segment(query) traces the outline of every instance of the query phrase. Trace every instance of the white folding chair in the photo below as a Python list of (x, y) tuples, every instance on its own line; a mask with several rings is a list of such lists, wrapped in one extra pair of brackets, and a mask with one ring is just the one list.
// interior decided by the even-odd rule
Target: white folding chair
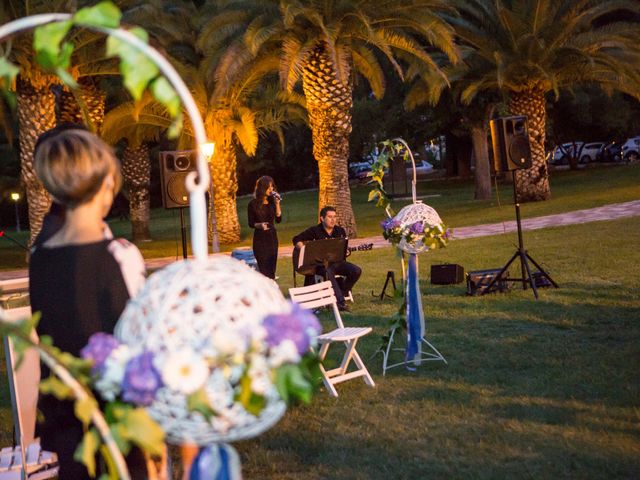
[[(29, 350), (25, 353), (20, 367), (16, 368), (16, 359), (11, 339), (5, 336), (4, 345), (7, 371), (9, 383), (16, 442), (16, 447), (5, 447), (0, 450), (0, 480), (18, 480), (22, 479), (37, 480), (58, 477), (58, 462), (56, 453), (41, 450), (39, 441), (33, 438), (38, 390), (37, 386), (40, 378), (39, 359), (37, 353)], [(30, 316), (31, 312), (30, 307), (23, 307), (4, 311), (4, 318), (11, 320), (17, 320)]]
[[(318, 342), (321, 346), (319, 353), (320, 362), (320, 369), (322, 373), (324, 384), (331, 396), (337, 397), (338, 395), (334, 385), (354, 378), (363, 377), (366, 384), (374, 388), (375, 384), (364, 363), (356, 350), (358, 339), (372, 331), (372, 327), (345, 327), (338, 309), (336, 298), (330, 281), (327, 281), (313, 285), (289, 289), (290, 299), (305, 309), (314, 309), (331, 305), (338, 328), (318, 336)], [(329, 347), (334, 342), (343, 342), (346, 349), (339, 367), (327, 371), (322, 364), (327, 354)], [(352, 359), (357, 367), (355, 371), (347, 372)]]

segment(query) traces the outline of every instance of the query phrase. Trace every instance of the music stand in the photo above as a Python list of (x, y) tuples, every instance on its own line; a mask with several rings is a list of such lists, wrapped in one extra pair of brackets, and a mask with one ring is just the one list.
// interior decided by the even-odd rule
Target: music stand
[(328, 239), (311, 241), (307, 242), (300, 248), (296, 270), (298, 272), (305, 275), (313, 275), (317, 266), (324, 266), (326, 270), (330, 264), (344, 261), (346, 257), (347, 247), (347, 238), (337, 238), (335, 239)]

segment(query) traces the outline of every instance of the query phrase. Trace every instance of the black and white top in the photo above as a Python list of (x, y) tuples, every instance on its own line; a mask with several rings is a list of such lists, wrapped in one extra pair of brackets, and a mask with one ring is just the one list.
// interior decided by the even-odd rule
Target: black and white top
[(145, 263), (137, 247), (123, 239), (106, 239), (95, 243), (48, 248), (44, 246), (35, 248), (31, 257), (29, 271), (30, 299), (33, 312), (41, 312), (41, 318), (37, 328), (38, 334), (51, 336), (56, 347), (77, 356), (92, 334), (100, 331), (111, 333), (128, 300), (139, 290), (145, 279)]

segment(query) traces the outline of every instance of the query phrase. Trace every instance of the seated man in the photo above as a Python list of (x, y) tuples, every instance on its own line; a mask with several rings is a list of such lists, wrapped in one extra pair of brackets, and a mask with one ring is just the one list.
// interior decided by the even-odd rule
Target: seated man
[[(325, 277), (332, 283), (339, 309), (344, 311), (348, 309), (345, 304), (345, 294), (351, 290), (360, 277), (361, 273), (360, 267), (348, 262), (344, 261), (334, 263), (329, 266), (326, 271), (323, 265), (317, 265), (315, 274)], [(337, 215), (335, 207), (329, 206), (325, 206), (320, 213), (320, 223), (307, 229), (294, 237), (293, 242), (295, 248), (301, 248), (304, 242), (327, 239), (343, 238), (347, 238), (345, 230), (336, 224)], [(305, 275), (305, 286), (314, 283), (314, 275)], [(343, 275), (345, 278), (341, 285), (336, 280), (335, 275)]]

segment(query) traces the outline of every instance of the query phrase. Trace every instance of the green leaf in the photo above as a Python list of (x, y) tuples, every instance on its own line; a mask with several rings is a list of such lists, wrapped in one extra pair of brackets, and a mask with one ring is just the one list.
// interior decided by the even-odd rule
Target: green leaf
[(134, 46), (124, 42), (115, 37), (110, 36), (107, 41), (107, 56), (118, 56), (120, 59), (120, 70), (123, 77), (123, 82), (125, 86), (135, 100), (139, 100), (150, 81), (154, 79), (159, 73), (158, 67), (141, 51)]
[(81, 442), (77, 447), (74, 453), (74, 460), (78, 461), (86, 466), (90, 476), (94, 478), (96, 469), (95, 456), (101, 442), (98, 433), (92, 428), (85, 433)]
[(151, 418), (145, 409), (141, 408), (135, 408), (126, 416), (122, 423), (126, 428), (127, 438), (141, 448), (151, 456), (158, 456), (162, 454), (165, 434), (161, 427)]
[(50, 23), (39, 27), (35, 29), (33, 39), (33, 47), (36, 52), (44, 52), (51, 54), (52, 58), (57, 57), (61, 49), (61, 43), (73, 24), (71, 20)]
[(306, 403), (310, 402), (313, 391), (313, 385), (304, 376), (299, 366), (297, 365), (286, 364), (278, 368), (276, 372), (276, 387), (284, 401), (288, 402), (291, 397), (301, 400)]
[(251, 378), (247, 375), (243, 375), (240, 381), (240, 394), (238, 395), (238, 399), (246, 410), (250, 413), (257, 416), (263, 409), (266, 403), (264, 397), (253, 392), (251, 388)]
[(189, 411), (198, 412), (204, 416), (207, 421), (214, 417), (216, 413), (213, 408), (205, 391), (204, 386), (187, 397), (187, 407)]
[(91, 397), (81, 400), (76, 400), (74, 407), (75, 415), (83, 424), (86, 428), (88, 426), (91, 420), (91, 414), (98, 409), (98, 405), (95, 399)]
[(74, 397), (72, 390), (54, 375), (51, 375), (45, 379), (40, 381), (39, 390), (44, 394), (50, 394), (54, 395), (57, 399), (62, 400), (69, 399), (73, 399)]
[(168, 139), (174, 139), (178, 137), (183, 127), (183, 116), (181, 112), (174, 119), (167, 132)]
[(118, 422), (116, 423), (110, 423), (109, 425), (112, 436), (117, 446), (119, 451), (123, 453), (123, 455), (127, 455), (131, 449), (131, 444), (128, 438), (128, 435), (126, 427), (123, 423)]
[(155, 98), (164, 105), (171, 116), (174, 117), (180, 112), (181, 101), (175, 90), (166, 78), (161, 76), (155, 79), (151, 85), (151, 90)]
[(12, 63), (5, 57), (0, 57), (0, 77), (2, 80), (2, 88), (9, 89), (13, 83), (14, 79), (18, 74), (20, 70), (19, 67)]
[(104, 1), (92, 7), (86, 7), (79, 10), (73, 17), (74, 22), (79, 25), (95, 26), (115, 29), (119, 27), (120, 21), (122, 14), (118, 7), (110, 1)]

